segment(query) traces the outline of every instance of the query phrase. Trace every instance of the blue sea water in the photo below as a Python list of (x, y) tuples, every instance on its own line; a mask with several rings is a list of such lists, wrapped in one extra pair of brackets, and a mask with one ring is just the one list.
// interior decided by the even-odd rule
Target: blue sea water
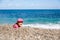
[(0, 24), (7, 24), (5, 23), (10, 24), (16, 23), (17, 19), (19, 18), (23, 18), (24, 20), (24, 24), (31, 24), (38, 23), (42, 24), (53, 23), (57, 23), (55, 24), (60, 23), (60, 10), (58, 9), (49, 9), (51, 10), (47, 9), (38, 9), (40, 10), (36, 9), (35, 10), (29, 9), (31, 10), (26, 9), (28, 10), (0, 10)]

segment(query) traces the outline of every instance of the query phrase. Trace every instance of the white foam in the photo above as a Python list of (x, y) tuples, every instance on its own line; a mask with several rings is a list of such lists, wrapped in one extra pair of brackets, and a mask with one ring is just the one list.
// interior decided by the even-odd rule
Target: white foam
[(60, 29), (60, 24), (54, 24), (50, 23), (48, 24), (24, 24), (23, 27), (29, 27), (38, 28), (49, 29)]

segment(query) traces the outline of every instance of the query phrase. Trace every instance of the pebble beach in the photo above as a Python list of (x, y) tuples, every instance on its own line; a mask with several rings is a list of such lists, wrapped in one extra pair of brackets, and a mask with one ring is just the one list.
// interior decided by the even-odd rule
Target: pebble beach
[(11, 25), (2, 25), (4, 26), (0, 26), (0, 40), (60, 40), (60, 29), (43, 29), (39, 28), (27, 27), (22, 27), (18, 29), (14, 29)]

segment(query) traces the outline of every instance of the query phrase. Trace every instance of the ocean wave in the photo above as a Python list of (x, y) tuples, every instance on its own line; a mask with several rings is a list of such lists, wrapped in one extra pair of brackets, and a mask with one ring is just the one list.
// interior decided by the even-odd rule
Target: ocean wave
[(23, 24), (23, 27), (29, 27), (38, 28), (49, 29), (60, 29), (60, 24), (54, 24), (50, 23), (46, 24), (40, 24), (36, 23), (38, 24)]

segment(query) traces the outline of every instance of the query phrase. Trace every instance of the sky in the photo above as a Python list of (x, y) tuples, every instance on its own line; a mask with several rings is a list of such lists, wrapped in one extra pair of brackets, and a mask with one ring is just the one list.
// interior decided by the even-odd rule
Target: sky
[(0, 0), (0, 9), (60, 9), (60, 0)]

